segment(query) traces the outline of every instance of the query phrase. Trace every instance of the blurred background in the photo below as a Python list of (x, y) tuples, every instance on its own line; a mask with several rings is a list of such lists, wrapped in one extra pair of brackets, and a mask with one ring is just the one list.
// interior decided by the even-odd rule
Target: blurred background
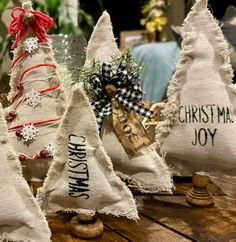
[[(57, 53), (62, 55), (61, 49), (67, 49), (67, 53), (63, 52), (63, 56), (62, 63), (66, 61), (66, 54), (70, 53), (69, 58), (80, 58), (77, 62), (78, 65), (82, 65), (84, 60), (84, 49), (96, 22), (105, 9), (111, 16), (115, 36), (120, 49), (130, 48), (134, 48), (134, 56), (142, 64), (149, 62), (153, 62), (153, 57), (157, 64), (153, 64), (147, 72), (142, 78), (143, 81), (142, 86), (146, 94), (146, 98), (150, 101), (160, 101), (165, 98), (165, 92), (169, 81), (173, 73), (176, 62), (178, 60), (181, 40), (181, 35), (179, 28), (195, 0), (118, 0), (114, 1), (108, 0), (40, 0), (33, 1), (34, 9), (41, 10), (54, 18), (54, 26), (48, 34), (55, 35), (54, 42)], [(10, 20), (10, 13), (13, 6), (21, 6), (21, 0), (0, 0), (0, 95), (5, 95), (8, 91), (10, 63), (12, 56), (10, 51), (11, 39), (8, 35), (7, 27)], [(209, 8), (217, 20), (229, 25), (224, 33), (235, 52), (236, 46), (236, 33), (235, 29), (236, 23), (232, 20), (236, 15), (236, 0), (209, 0)], [(160, 85), (157, 90), (153, 90), (153, 85), (156, 85), (157, 80)], [(156, 45), (154, 48), (146, 45), (151, 43)], [(76, 39), (69, 36), (80, 36), (76, 43)], [(158, 78), (153, 79), (152, 75), (156, 75), (158, 71)], [(57, 37), (58, 35), (67, 37), (66, 42), (64, 37)], [(76, 60), (69, 66), (76, 65)], [(150, 56), (153, 49), (155, 54)], [(81, 45), (79, 51), (77, 43)], [(57, 57), (60, 63), (60, 56)], [(67, 48), (62, 44), (67, 44)], [(72, 54), (77, 49), (77, 53)]]

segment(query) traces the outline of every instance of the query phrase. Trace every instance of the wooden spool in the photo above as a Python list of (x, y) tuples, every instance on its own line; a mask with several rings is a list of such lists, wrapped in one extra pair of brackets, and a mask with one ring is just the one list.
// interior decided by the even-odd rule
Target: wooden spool
[(73, 218), (72, 219), (70, 223), (70, 229), (73, 234), (82, 239), (92, 239), (100, 236), (103, 232), (104, 231), (104, 227), (103, 223), (100, 218), (97, 217), (97, 215), (93, 216), (84, 214), (79, 214)]
[(197, 172), (193, 174), (192, 178), (192, 182), (193, 186), (186, 194), (186, 201), (190, 204), (194, 206), (209, 206), (213, 204), (214, 204), (213, 196), (212, 196), (211, 192), (208, 191), (207, 188), (209, 182), (209, 178), (206, 174), (206, 173), (201, 172)]

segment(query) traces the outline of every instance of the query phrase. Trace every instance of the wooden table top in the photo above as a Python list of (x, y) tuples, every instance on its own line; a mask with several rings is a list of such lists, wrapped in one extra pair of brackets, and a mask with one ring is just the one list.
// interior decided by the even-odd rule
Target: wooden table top
[[(185, 200), (185, 193), (191, 187), (191, 183), (185, 182), (176, 183), (176, 190), (173, 196), (164, 195), (146, 196), (136, 193), (136, 199), (139, 205), (140, 219), (138, 223), (131, 221), (127, 219), (101, 215), (105, 228), (104, 233), (98, 238), (89, 241), (104, 242), (125, 242), (129, 241), (140, 242), (177, 242), (182, 241), (221, 242), (236, 242), (236, 179), (224, 180), (214, 178), (209, 185), (209, 190), (213, 193), (214, 197), (215, 205), (213, 206), (201, 208), (191, 207)], [(52, 214), (47, 216), (52, 233), (52, 242), (75, 242), (88, 241), (76, 238), (69, 230), (69, 225), (70, 219), (75, 215), (62, 213)]]

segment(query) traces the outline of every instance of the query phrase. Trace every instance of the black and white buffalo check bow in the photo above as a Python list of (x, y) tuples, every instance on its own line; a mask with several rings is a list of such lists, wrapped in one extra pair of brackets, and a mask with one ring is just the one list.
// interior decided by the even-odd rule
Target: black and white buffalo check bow
[(104, 117), (112, 114), (112, 108), (111, 97), (108, 96), (105, 91), (105, 87), (108, 85), (114, 85), (116, 88), (116, 92), (112, 98), (114, 98), (125, 107), (141, 115), (149, 118), (153, 111), (152, 111), (141, 106), (139, 103), (142, 99), (143, 94), (141, 90), (140, 85), (136, 84), (133, 84), (133, 81), (137, 79), (139, 74), (135, 73), (128, 75), (124, 59), (120, 64), (116, 71), (111, 67), (111, 64), (107, 63), (102, 64), (102, 74), (95, 74), (91, 76), (90, 82), (93, 88), (98, 100), (92, 103), (92, 107), (96, 114), (97, 121), (99, 132), (101, 131), (102, 123)]

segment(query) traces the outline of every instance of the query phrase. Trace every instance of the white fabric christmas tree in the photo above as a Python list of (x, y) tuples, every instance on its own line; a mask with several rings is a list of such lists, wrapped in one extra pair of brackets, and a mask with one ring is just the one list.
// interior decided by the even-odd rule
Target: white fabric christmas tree
[[(111, 123), (104, 117), (102, 127), (101, 136), (104, 147), (111, 159), (115, 170), (122, 179), (126, 180), (130, 187), (133, 187), (142, 192), (167, 192), (171, 193), (172, 187), (173, 187), (171, 174), (168, 167), (157, 153), (153, 143), (152, 144), (144, 148), (133, 155), (129, 154), (120, 141)], [(112, 25), (109, 14), (105, 11), (98, 21), (88, 43), (85, 68), (91, 66), (94, 60), (102, 64), (111, 62), (113, 58), (122, 55), (118, 48), (114, 37)], [(108, 71), (105, 66), (104, 72)], [(136, 123), (140, 123), (137, 119)], [(96, 113), (96, 108), (93, 109)], [(136, 93), (134, 92), (131, 96)]]
[(181, 55), (173, 77), (168, 88), (168, 100), (167, 105), (163, 113), (165, 120), (157, 125), (156, 129), (158, 146), (163, 154), (167, 152), (166, 160), (174, 167), (177, 174), (186, 175), (190, 175), (194, 172), (201, 171), (235, 175), (236, 169), (235, 154), (235, 142), (236, 134), (235, 115), (236, 87), (232, 82), (233, 72), (230, 63), (229, 52), (229, 48), (217, 23), (211, 13), (207, 8), (207, 0), (199, 0), (193, 7), (185, 20), (181, 31), (183, 38)]
[(51, 233), (44, 215), (32, 194), (27, 183), (23, 177), (20, 163), (9, 141), (7, 127), (3, 112), (2, 106), (0, 103), (0, 152), (1, 156), (0, 169), (0, 198), (1, 202), (0, 217), (0, 241), (12, 241), (49, 242), (50, 240)]
[(138, 216), (135, 202), (130, 191), (114, 172), (111, 161), (104, 151), (97, 129), (96, 120), (88, 99), (78, 87), (73, 90), (72, 95), (63, 119), (56, 136), (56, 153), (42, 188), (38, 189), (37, 200), (41, 205), (42, 209), (49, 213), (59, 211), (70, 211), (93, 215), (97, 212), (101, 213), (110, 214), (117, 216), (124, 216), (130, 219), (138, 220)]
[(64, 92), (60, 85), (60, 81), (56, 71), (57, 66), (53, 57), (52, 49), (44, 29), (51, 27), (53, 22), (51, 18), (37, 11), (32, 10), (31, 2), (23, 1), (23, 8), (17, 8), (13, 9), (12, 14), (13, 18), (9, 26), (9, 31), (11, 35), (16, 35), (16, 39), (12, 47), (14, 50), (14, 57), (12, 65), (10, 85), (11, 89), (8, 98), (12, 105), (6, 111), (6, 118), (8, 122), (9, 136), (14, 148), (18, 154), (23, 166), (23, 174), (27, 180), (34, 178), (43, 179), (46, 175), (51, 160), (55, 151), (53, 145), (56, 130), (64, 112), (64, 107), (66, 103)]

